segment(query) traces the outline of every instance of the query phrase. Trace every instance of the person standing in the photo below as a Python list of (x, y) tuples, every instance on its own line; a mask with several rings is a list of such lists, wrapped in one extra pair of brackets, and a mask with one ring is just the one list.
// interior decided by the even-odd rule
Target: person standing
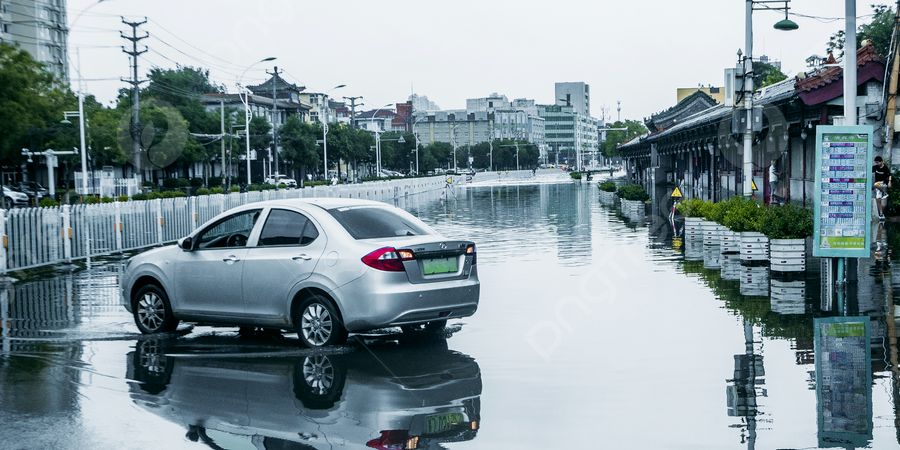
[(880, 221), (885, 221), (884, 210), (888, 196), (888, 191), (891, 187), (892, 182), (892, 178), (890, 170), (885, 164), (881, 156), (874, 157), (874, 166), (872, 167), (873, 177), (873, 194), (876, 204)]
[(770, 162), (769, 171), (769, 204), (773, 204), (776, 197), (775, 191), (778, 180), (778, 173), (775, 167), (776, 162), (774, 159)]

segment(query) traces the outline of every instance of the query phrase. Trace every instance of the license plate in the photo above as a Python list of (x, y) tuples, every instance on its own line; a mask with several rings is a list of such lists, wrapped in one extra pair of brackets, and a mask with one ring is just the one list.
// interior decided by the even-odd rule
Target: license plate
[(457, 272), (458, 268), (458, 258), (445, 258), (423, 259), (423, 271), (424, 275), (429, 275), (451, 273)]
[(436, 414), (427, 416), (425, 420), (425, 430), (423, 434), (430, 435), (443, 433), (464, 422), (464, 418), (463, 414), (455, 412), (450, 413)]

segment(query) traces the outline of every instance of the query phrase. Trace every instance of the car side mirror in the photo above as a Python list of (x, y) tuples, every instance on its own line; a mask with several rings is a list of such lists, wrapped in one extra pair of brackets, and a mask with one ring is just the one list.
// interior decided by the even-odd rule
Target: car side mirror
[(185, 251), (192, 251), (193, 249), (193, 242), (194, 244), (192, 237), (188, 236), (189, 237), (182, 238), (179, 242), (178, 244), (181, 249)]

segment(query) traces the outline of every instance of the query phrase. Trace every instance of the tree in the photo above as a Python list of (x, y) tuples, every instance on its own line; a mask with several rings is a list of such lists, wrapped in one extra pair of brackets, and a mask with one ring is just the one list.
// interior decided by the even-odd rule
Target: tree
[(439, 167), (445, 167), (452, 161), (453, 149), (451, 144), (444, 142), (434, 142), (426, 146), (425, 145), (420, 162), (420, 166), (423, 171), (433, 170)]
[(637, 137), (649, 132), (642, 122), (635, 120), (615, 121), (609, 128), (626, 128), (626, 130), (618, 131), (606, 131), (606, 140), (600, 144), (601, 154), (607, 158), (619, 157), (618, 146), (622, 144), (630, 141)]
[(16, 164), (22, 159), (21, 148), (26, 147), (36, 150), (43, 150), (48, 134), (44, 129), (50, 127), (56, 128), (61, 119), (65, 102), (74, 98), (68, 90), (58, 85), (52, 74), (26, 52), (10, 45), (0, 43), (0, 164)]
[[(860, 25), (857, 30), (857, 42), (860, 43), (864, 40), (870, 40), (876, 51), (881, 57), (887, 57), (889, 50), (895, 23), (895, 15), (888, 5), (872, 5), (873, 16), (871, 22)], [(830, 36), (829, 40), (826, 44), (826, 49), (828, 53), (837, 53), (837, 57), (842, 57), (846, 37), (843, 30), (839, 30)]]
[(321, 128), (315, 125), (301, 122), (297, 115), (290, 115), (278, 132), (283, 150), (282, 155), (283, 160), (292, 164), (294, 168), (300, 170), (300, 178), (305, 179), (308, 170), (314, 170), (320, 163), (317, 147), (317, 138), (320, 134)]
[(760, 88), (768, 86), (787, 79), (787, 77), (777, 66), (759, 61), (753, 61), (753, 80), (755, 88)]

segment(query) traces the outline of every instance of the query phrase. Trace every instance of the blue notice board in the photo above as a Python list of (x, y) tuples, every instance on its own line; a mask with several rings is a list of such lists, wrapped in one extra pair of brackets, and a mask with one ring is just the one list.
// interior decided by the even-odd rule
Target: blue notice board
[(814, 211), (813, 255), (817, 257), (847, 257), (866, 258), (870, 256), (871, 235), (870, 226), (872, 211), (872, 148), (873, 126), (818, 126), (816, 136), (815, 190), (813, 199)]

